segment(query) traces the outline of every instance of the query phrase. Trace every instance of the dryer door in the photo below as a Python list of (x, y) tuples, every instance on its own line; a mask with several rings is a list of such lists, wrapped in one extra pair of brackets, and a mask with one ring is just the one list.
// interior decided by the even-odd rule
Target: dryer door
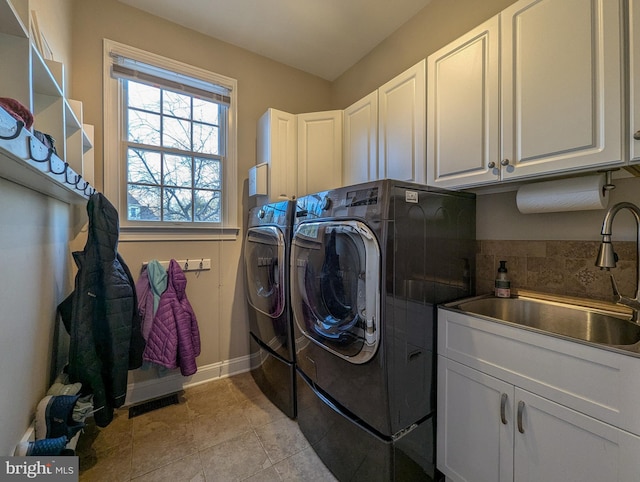
[(305, 337), (338, 356), (356, 364), (364, 363), (374, 356), (379, 343), (380, 333), (379, 319), (380, 305), (380, 248), (375, 235), (364, 223), (353, 220), (300, 223), (295, 231), (292, 244), (291, 257), (291, 300), (295, 323)]
[(247, 296), (249, 304), (255, 309), (271, 318), (277, 318), (281, 316), (285, 308), (286, 293), (285, 274), (285, 240), (282, 231), (274, 226), (248, 228), (244, 249), (247, 284)]

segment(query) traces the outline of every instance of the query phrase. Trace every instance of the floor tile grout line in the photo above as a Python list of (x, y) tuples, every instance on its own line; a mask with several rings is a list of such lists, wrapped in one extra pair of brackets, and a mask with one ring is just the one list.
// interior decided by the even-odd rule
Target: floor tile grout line
[[(260, 392), (256, 392), (255, 387), (251, 383), (251, 379), (246, 377), (238, 380), (232, 388), (231, 399), (221, 408), (221, 412), (240, 409), (244, 421), (248, 422), (247, 430), (241, 433), (253, 432), (265, 454), (270, 465), (260, 470), (247, 478), (253, 477), (263, 471), (274, 471), (278, 480), (283, 481), (285, 476), (275, 467), (311, 448), (308, 443), (303, 447), (298, 448), (296, 443), (296, 450), (276, 462), (267, 450), (266, 444), (269, 438), (263, 441), (259, 434), (266, 426), (274, 424), (286, 424), (287, 416), (278, 416), (263, 404), (264, 397)], [(155, 467), (144, 474), (137, 474), (136, 478), (143, 477), (148, 474), (178, 462), (192, 455), (196, 457), (198, 462), (198, 471), (205, 481), (212, 482), (207, 477), (203, 461), (203, 455), (206, 450), (228, 441), (222, 441), (206, 447), (199, 446), (195, 441), (190, 453), (184, 455), (177, 459)], [(190, 432), (194, 434), (194, 426), (196, 419), (189, 405), (188, 388), (185, 393), (184, 403), (187, 409), (187, 414), (179, 424), (172, 424), (173, 428), (181, 427), (187, 429), (191, 428)], [(132, 444), (126, 449), (129, 459), (129, 468), (128, 481), (134, 480), (133, 474), (134, 466), (134, 424), (132, 423), (127, 431)], [(255, 404), (261, 412), (257, 412), (253, 419), (242, 410), (242, 405), (249, 402)], [(226, 390), (231, 384), (218, 385), (218, 389)], [(209, 396), (203, 391), (199, 391), (198, 396)], [(157, 410), (165, 410), (169, 407), (162, 407)], [(204, 441), (207, 437), (201, 437)], [(121, 473), (120, 477), (126, 474)], [(279, 432), (275, 432), (276, 437)]]
[[(263, 471), (269, 468), (273, 468), (273, 469), (278, 477), (278, 479), (282, 481), (282, 477), (280, 473), (276, 468), (276, 464), (281, 462), (287, 458), (289, 457), (287, 457), (277, 462), (273, 462), (273, 461), (265, 447), (263, 442), (259, 435), (256, 431), (254, 426), (253, 431), (257, 438), (267, 457), (271, 463), (271, 466), (263, 469)], [(255, 476), (257, 474), (253, 474), (251, 477)]]

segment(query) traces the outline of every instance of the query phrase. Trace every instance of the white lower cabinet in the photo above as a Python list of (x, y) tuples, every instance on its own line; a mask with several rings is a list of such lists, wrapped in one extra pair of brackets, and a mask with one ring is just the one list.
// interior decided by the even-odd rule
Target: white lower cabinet
[[(493, 377), (455, 362), (439, 355), (438, 360), (437, 440), (437, 468), (453, 481), (504, 482), (513, 479), (513, 424), (502, 424), (500, 418), (501, 397), (504, 392), (513, 400), (513, 386)], [(509, 405), (509, 418), (513, 419), (513, 411)]]
[[(506, 363), (494, 363), (497, 358), (492, 355), (497, 350), (510, 355), (515, 360), (528, 356), (518, 349), (517, 343), (510, 345), (510, 332), (489, 334), (491, 322), (479, 322), (471, 316), (468, 325), (460, 314), (447, 317), (446, 312), (440, 311), (439, 326), (437, 437), (437, 467), (449, 481), (484, 482), (537, 482), (542, 481), (607, 482), (640, 480), (640, 437), (568, 406), (574, 403), (557, 389), (546, 390), (543, 379), (527, 377), (515, 362), (511, 371)], [(555, 366), (555, 371), (584, 385), (599, 384), (598, 376), (567, 369), (568, 365), (560, 363)], [(624, 407), (625, 389), (621, 386), (617, 393), (611, 393), (611, 408), (618, 403)], [(479, 370), (478, 366), (487, 366), (496, 373), (504, 370), (509, 382)], [(521, 387), (535, 385), (555, 400)], [(553, 357), (556, 346), (552, 349), (540, 348), (540, 355)], [(617, 365), (624, 371), (628, 356), (620, 355), (622, 361)], [(469, 361), (475, 368), (446, 357)], [(490, 339), (493, 335), (497, 344), (491, 347)], [(583, 347), (570, 341), (565, 343), (578, 345), (582, 356)], [(536, 335), (543, 338), (553, 338), (543, 335)], [(463, 345), (469, 350), (459, 350)]]
[(616, 481), (623, 482), (637, 479), (639, 474), (638, 455), (640, 455), (640, 438), (629, 433), (519, 388), (515, 387), (514, 408), (515, 412), (514, 469), (514, 481), (521, 481)]
[(493, 377), (440, 356), (438, 375), (438, 469), (453, 481), (479, 482), (532, 481), (633, 481), (638, 472), (637, 457), (640, 453), (640, 438)]

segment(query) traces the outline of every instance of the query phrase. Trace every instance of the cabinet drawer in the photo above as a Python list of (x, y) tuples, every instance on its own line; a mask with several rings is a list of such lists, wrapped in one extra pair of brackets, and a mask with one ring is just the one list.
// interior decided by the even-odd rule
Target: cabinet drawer
[(538, 394), (551, 400), (633, 433), (640, 434), (640, 410), (636, 402), (640, 399), (640, 358), (519, 328), (511, 324), (494, 321), (440, 308), (438, 319), (438, 353), (461, 363)]

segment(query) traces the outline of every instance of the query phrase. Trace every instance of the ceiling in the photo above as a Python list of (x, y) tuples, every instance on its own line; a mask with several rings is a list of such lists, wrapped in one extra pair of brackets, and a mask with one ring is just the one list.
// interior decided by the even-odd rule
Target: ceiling
[(118, 0), (123, 3), (293, 67), (332, 81), (342, 74), (432, 0)]

